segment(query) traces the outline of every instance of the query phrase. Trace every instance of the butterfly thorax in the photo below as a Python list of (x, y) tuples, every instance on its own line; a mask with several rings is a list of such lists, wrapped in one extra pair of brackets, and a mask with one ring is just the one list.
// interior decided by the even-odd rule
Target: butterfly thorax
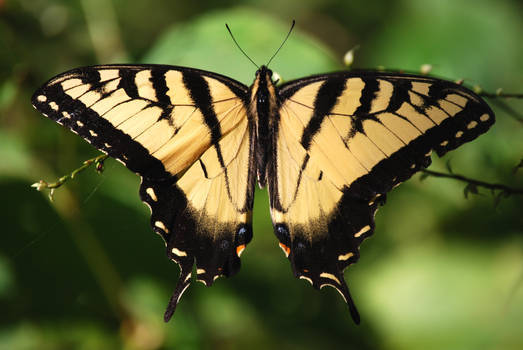
[(271, 153), (271, 143), (278, 107), (278, 101), (276, 89), (272, 80), (272, 71), (265, 66), (261, 66), (256, 73), (256, 77), (250, 89), (249, 110), (250, 118), (254, 121), (255, 129), (255, 156), (258, 182), (260, 187), (265, 187), (266, 183), (266, 168), (268, 157)]

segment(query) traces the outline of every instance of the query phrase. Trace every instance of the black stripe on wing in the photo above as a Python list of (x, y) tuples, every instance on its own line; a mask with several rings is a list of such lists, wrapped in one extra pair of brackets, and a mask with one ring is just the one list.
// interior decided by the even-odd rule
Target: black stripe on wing
[(364, 85), (359, 102), (360, 104), (354, 113), (355, 117), (362, 116), (366, 116), (371, 109), (371, 105), (373, 101), (376, 97), (376, 93), (379, 91), (378, 80), (374, 79), (363, 78)]
[(183, 76), (183, 80), (186, 87), (189, 91), (191, 97), (196, 105), (203, 114), (205, 122), (210, 130), (211, 138), (211, 142), (217, 153), (221, 166), (225, 167), (219, 143), (222, 136), (222, 134), (219, 121), (214, 110), (211, 96), (208, 84), (201, 75), (190, 72), (186, 72)]
[[(101, 151), (121, 161), (132, 171), (145, 177), (158, 178), (167, 178), (172, 175), (167, 173), (162, 163), (157, 159), (151, 156), (149, 151), (139, 143), (133, 140), (130, 136), (114, 127), (110, 122), (105, 119), (78, 99), (73, 98), (64, 92), (63, 88), (59, 83), (50, 85), (45, 85), (34, 93), (32, 100), (34, 107), (46, 116), (76, 133)], [(63, 74), (64, 76), (73, 74), (81, 77), (82, 83), (91, 85), (90, 91), (96, 91), (100, 86), (100, 73), (94, 68), (81, 68)]]
[(325, 80), (325, 81), (320, 88), (314, 102), (313, 109), (314, 107), (314, 113), (311, 119), (305, 129), (302, 136), (301, 143), (306, 150), (308, 150), (312, 139), (319, 130), (324, 119), (328, 114), (336, 103), (339, 97), (343, 91), (345, 86), (345, 79), (341, 77), (334, 77), (331, 79)]

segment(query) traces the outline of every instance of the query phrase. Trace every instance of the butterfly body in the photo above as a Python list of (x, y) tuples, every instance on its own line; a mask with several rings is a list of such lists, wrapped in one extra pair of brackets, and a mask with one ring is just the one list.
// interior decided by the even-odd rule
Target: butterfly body
[(142, 177), (139, 196), (151, 208), (151, 226), (166, 242), (167, 256), (181, 267), (180, 277), (165, 315), (165, 320), (170, 319), (182, 294), (190, 284), (193, 268), (196, 264), (196, 279), (209, 286), (220, 276), (231, 276), (240, 269), (240, 255), (253, 236), (251, 224), (255, 183), (268, 188), (274, 231), (296, 277), (310, 282), (315, 288), (334, 287), (348, 304), (354, 321), (359, 322), (359, 317), (344, 279), (343, 270), (359, 259), (359, 245), (374, 232), (374, 216), (388, 191), (430, 164), (430, 153), (433, 149), (440, 156), (486, 132), (494, 122), (494, 115), (486, 103), (471, 91), (457, 84), (429, 77), (372, 71), (342, 72), (307, 77), (276, 86), (271, 78), (272, 72), (264, 65), (258, 70), (251, 88), (222, 75), (190, 68), (159, 65), (106, 65), (73, 69), (52, 79), (35, 92), (32, 100), (35, 107), (45, 115), (80, 135), (98, 149), (119, 160)]
[(270, 158), (273, 140), (272, 136), (276, 127), (276, 123), (278, 104), (277, 90), (272, 81), (272, 72), (265, 66), (261, 66), (256, 73), (255, 80), (249, 90), (251, 106), (247, 107), (254, 122), (255, 128), (255, 144), (256, 170), (259, 186), (262, 188), (266, 186), (266, 180), (267, 176), (266, 172), (268, 156)]

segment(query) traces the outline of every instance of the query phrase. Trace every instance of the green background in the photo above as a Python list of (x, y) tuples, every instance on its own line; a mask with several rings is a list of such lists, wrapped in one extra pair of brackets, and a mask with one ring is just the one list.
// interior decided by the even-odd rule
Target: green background
[[(52, 181), (80, 166), (82, 161), (99, 154), (84, 141), (33, 110), (29, 101), (33, 91), (52, 76), (78, 66), (117, 62), (174, 64), (202, 68), (225, 74), (248, 85), (253, 81), (255, 68), (234, 45), (223, 25), (228, 22), (243, 49), (259, 64), (265, 64), (287, 32), (293, 19), (297, 20), (295, 31), (270, 66), (285, 80), (342, 69), (341, 59), (346, 51), (358, 45), (354, 67), (362, 68), (384, 67), (417, 71), (422, 64), (432, 64), (434, 75), (483, 87), (487, 91), (523, 92), (523, 7), (520, 1), (455, 0), (349, 1), (336, 0), (238, 1), (0, 0), (0, 349), (269, 349), (523, 349), (523, 198), (516, 196), (502, 199), (497, 208), (488, 190), (464, 199), (463, 184), (450, 180), (431, 178), (421, 182), (418, 175), (389, 194), (387, 204), (378, 212), (375, 235), (361, 246), (361, 260), (344, 274), (363, 319), (360, 327), (353, 324), (345, 304), (333, 289), (314, 290), (303, 280), (295, 280), (271, 230), (266, 191), (257, 191), (254, 218), (254, 238), (242, 257), (242, 271), (231, 279), (219, 279), (211, 289), (194, 282), (184, 296), (170, 324), (163, 324), (162, 315), (178, 275), (178, 267), (165, 258), (163, 241), (149, 227), (149, 211), (137, 197), (139, 178), (111, 159), (102, 175), (89, 170), (56, 191), (53, 202), (29, 186), (40, 179)], [(445, 162), (450, 160), (454, 172), (488, 181), (523, 187), (522, 172), (513, 173), (523, 154), (522, 124), (490, 100), (498, 121), (489, 133), (441, 159), (434, 156), (432, 169), (445, 171)], [(503, 100), (521, 115), (523, 108), (522, 99)]]

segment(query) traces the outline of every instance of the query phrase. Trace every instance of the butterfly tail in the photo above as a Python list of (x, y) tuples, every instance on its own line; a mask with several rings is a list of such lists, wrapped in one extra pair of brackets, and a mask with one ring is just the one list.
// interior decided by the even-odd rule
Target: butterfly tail
[(164, 321), (167, 322), (171, 319), (176, 309), (178, 303), (186, 289), (188, 288), (191, 282), (191, 273), (193, 263), (190, 264), (180, 265), (181, 269), (179, 279), (167, 306), (166, 310), (164, 314)]
[(338, 275), (339, 280), (343, 282), (336, 287), (336, 290), (340, 293), (347, 304), (348, 305), (351, 316), (354, 322), (359, 325), (360, 323), (360, 316), (358, 311), (353, 301), (351, 296), (347, 285), (344, 281), (343, 273), (341, 271)]

